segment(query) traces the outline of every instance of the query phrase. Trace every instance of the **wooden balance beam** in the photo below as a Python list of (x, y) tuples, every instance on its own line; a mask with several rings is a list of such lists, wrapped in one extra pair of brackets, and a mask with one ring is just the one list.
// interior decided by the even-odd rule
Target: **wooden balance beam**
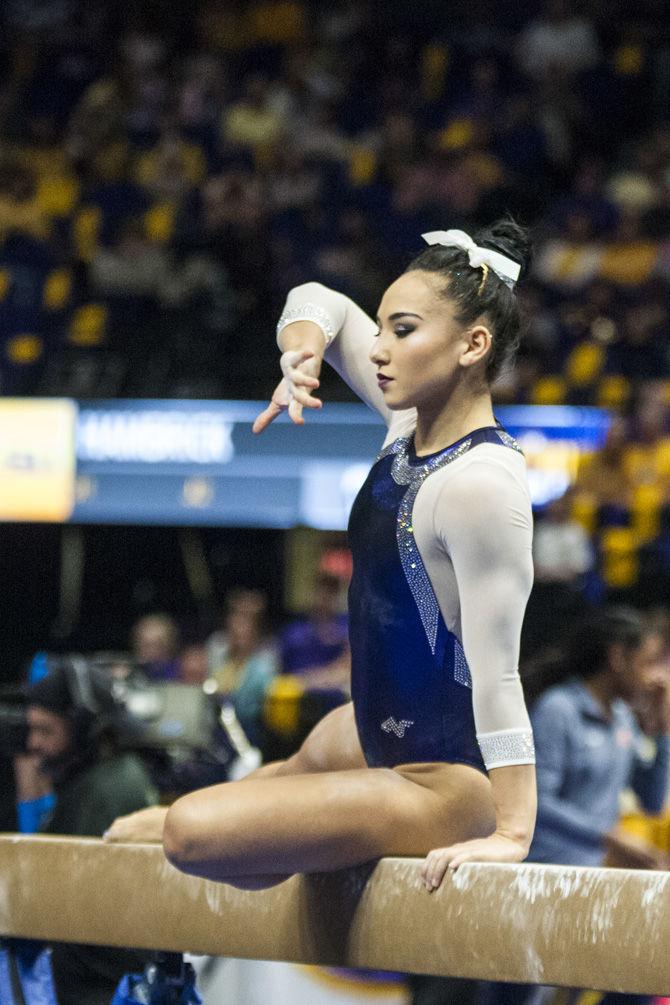
[(468, 864), (447, 877), (440, 889), (430, 895), (420, 884), (420, 859), (383, 859), (376, 866), (337, 873), (295, 877), (268, 891), (248, 892), (181, 874), (166, 861), (160, 847), (153, 845), (107, 845), (98, 840), (0, 835), (0, 935), (272, 960), (655, 994), (670, 993), (670, 873), (534, 865)]

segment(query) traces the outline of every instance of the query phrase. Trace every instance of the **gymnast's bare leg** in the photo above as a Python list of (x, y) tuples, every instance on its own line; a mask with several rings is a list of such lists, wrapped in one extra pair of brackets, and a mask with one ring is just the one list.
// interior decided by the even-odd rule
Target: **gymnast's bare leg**
[(317, 725), (298, 752), (287, 761), (265, 766), (243, 780), (198, 790), (178, 800), (168, 811), (163, 830), (163, 845), (168, 859), (183, 872), (250, 889), (272, 886), (296, 872), (332, 871), (390, 855), (424, 856), (434, 847), (489, 835), (495, 830), (495, 815), (490, 783), (482, 773), (466, 765), (445, 763), (402, 765), (392, 768), (367, 768), (358, 740), (351, 703), (332, 712)]

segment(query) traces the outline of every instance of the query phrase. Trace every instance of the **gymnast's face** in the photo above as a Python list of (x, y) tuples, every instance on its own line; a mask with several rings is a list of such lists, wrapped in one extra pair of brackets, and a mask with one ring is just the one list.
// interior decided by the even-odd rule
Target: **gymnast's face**
[(442, 294), (440, 287), (445, 281), (438, 275), (416, 270), (401, 275), (385, 292), (380, 305), (378, 319), (379, 331), (370, 354), (386, 404), (390, 409), (397, 410), (413, 407), (430, 410), (443, 406), (457, 383), (470, 377), (484, 381), (485, 358), (490, 348), (491, 331), (480, 321), (465, 328), (455, 319), (456, 305)]

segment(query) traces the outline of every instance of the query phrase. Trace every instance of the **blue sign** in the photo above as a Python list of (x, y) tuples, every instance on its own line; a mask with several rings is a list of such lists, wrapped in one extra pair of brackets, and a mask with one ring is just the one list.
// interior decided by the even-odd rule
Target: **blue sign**
[[(285, 528), (301, 524), (326, 529), (345, 529), (351, 504), (384, 440), (385, 430), (379, 417), (362, 404), (326, 404), (321, 411), (308, 413), (305, 426), (297, 427), (284, 414), (257, 437), (251, 430), (252, 422), (266, 403), (243, 401), (112, 400), (68, 403), (74, 411), (74, 452), (69, 475), (73, 480), (70, 508), (61, 518), (77, 523), (108, 523), (236, 526)], [(528, 462), (531, 494), (537, 506), (563, 493), (575, 476), (580, 456), (603, 445), (609, 423), (609, 413), (589, 407), (527, 406), (498, 408), (499, 421), (519, 440)], [(32, 519), (18, 513), (10, 519)]]

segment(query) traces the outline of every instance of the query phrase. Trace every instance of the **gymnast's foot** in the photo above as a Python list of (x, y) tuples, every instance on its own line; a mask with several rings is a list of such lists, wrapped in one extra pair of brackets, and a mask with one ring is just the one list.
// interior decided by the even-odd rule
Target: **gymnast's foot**
[(167, 806), (154, 806), (115, 819), (111, 825), (103, 835), (103, 839), (108, 842), (119, 843), (161, 843), (163, 836), (163, 827), (168, 810)]

